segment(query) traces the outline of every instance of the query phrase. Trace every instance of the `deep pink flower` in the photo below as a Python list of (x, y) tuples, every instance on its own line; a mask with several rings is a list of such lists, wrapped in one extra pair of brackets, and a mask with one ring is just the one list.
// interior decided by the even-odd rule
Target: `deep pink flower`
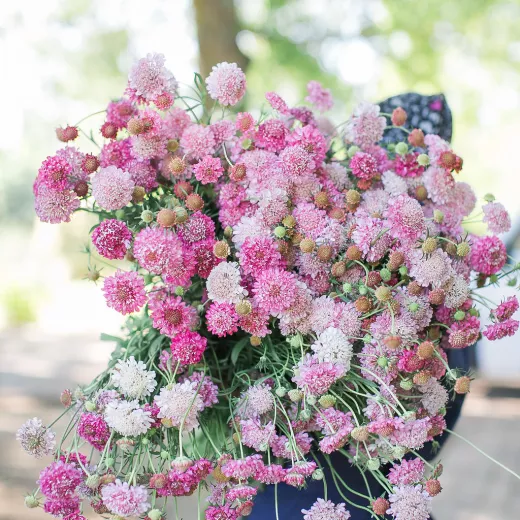
[(414, 152), (403, 155), (396, 155), (394, 162), (394, 169), (396, 174), (402, 177), (407, 177), (414, 178), (419, 176), (423, 174), (426, 169), (418, 163), (416, 158), (420, 155), (418, 152)]
[(75, 465), (61, 461), (52, 463), (41, 471), (38, 483), (42, 493), (46, 498), (57, 499), (72, 498), (78, 485), (83, 481), (83, 473)]
[(110, 436), (110, 430), (102, 415), (100, 414), (90, 412), (86, 412), (81, 415), (77, 428), (77, 432), (80, 438), (85, 439), (90, 444), (100, 451), (103, 450)]
[(199, 162), (193, 166), (193, 169), (196, 179), (203, 184), (216, 183), (219, 178), (220, 178), (224, 171), (221, 162), (221, 160), (217, 157), (208, 156), (206, 156)]
[(144, 286), (144, 279), (136, 272), (126, 272), (118, 270), (113, 276), (106, 277), (104, 283), (103, 290), (108, 306), (123, 314), (127, 314), (138, 311), (146, 302), (147, 298)]
[(254, 277), (260, 274), (261, 270), (280, 267), (281, 257), (276, 244), (272, 238), (264, 236), (259, 236), (255, 237), (247, 237), (237, 255), (239, 259), (241, 268), (244, 274), (249, 274)]
[(238, 331), (239, 316), (236, 312), (234, 306), (228, 303), (221, 303), (213, 302), (206, 312), (206, 323), (209, 331), (219, 337), (222, 337), (233, 334)]
[(197, 211), (191, 215), (187, 222), (180, 226), (178, 232), (179, 236), (185, 244), (191, 244), (215, 238), (215, 224), (211, 218), (199, 211)]
[(186, 304), (179, 296), (167, 296), (163, 294), (158, 294), (151, 298), (149, 302), (149, 306), (154, 327), (158, 329), (163, 334), (172, 337), (180, 333), (191, 329), (195, 326), (197, 318), (197, 313), (195, 308)]
[(238, 520), (239, 516), (237, 510), (228, 505), (222, 506), (211, 506), (206, 510), (205, 515), (206, 520)]
[(80, 501), (79, 497), (68, 497), (66, 498), (49, 498), (45, 501), (44, 506), (44, 511), (56, 517), (67, 517), (67, 515), (72, 515), (77, 512), (80, 505)]
[(511, 296), (501, 303), (497, 308), (492, 311), (492, 315), (500, 322), (502, 322), (512, 317), (515, 312), (519, 309), (519, 304), (518, 300), (516, 296)]
[(495, 236), (483, 236), (485, 237), (475, 238), (471, 249), (470, 262), (472, 269), (487, 276), (495, 274), (503, 268), (507, 260), (507, 250), (502, 240)]
[(39, 170), (36, 185), (38, 188), (42, 185), (56, 191), (62, 191), (72, 187), (69, 179), (72, 172), (72, 168), (65, 158), (57, 156), (48, 157), (42, 164)]
[(133, 250), (134, 255), (141, 267), (155, 274), (161, 274), (169, 269), (170, 266), (179, 264), (182, 260), (182, 245), (180, 241), (173, 232), (158, 227), (156, 228), (145, 228), (138, 233), (135, 238)]
[(269, 119), (260, 125), (255, 136), (255, 143), (258, 147), (263, 148), (271, 152), (279, 152), (284, 149), (286, 142), (286, 137), (288, 133), (288, 130), (283, 121), (276, 119)]
[(516, 320), (509, 318), (504, 321), (493, 324), (487, 326), (486, 330), (484, 330), (483, 334), (488, 340), (493, 341), (504, 338), (504, 337), (513, 336), (517, 331), (519, 327), (520, 322)]
[(349, 166), (352, 171), (353, 175), (360, 179), (366, 180), (370, 180), (378, 174), (377, 166), (377, 162), (371, 154), (363, 152), (357, 152), (352, 158)]
[(207, 345), (207, 340), (196, 332), (190, 331), (185, 331), (175, 336), (172, 340), (171, 349), (174, 363), (178, 361), (183, 365), (189, 365), (198, 363), (201, 360)]
[(114, 219), (107, 219), (102, 222), (95, 229), (92, 234), (92, 242), (100, 254), (106, 258), (111, 259), (123, 259), (127, 251), (130, 246), (133, 235), (124, 222)]

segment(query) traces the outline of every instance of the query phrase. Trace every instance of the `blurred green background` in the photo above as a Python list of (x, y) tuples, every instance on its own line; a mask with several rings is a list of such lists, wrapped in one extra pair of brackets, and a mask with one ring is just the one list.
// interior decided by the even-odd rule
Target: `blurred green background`
[[(150, 52), (164, 52), (170, 69), (181, 83), (190, 83), (194, 69), (206, 76), (212, 65), (220, 61), (238, 62), (246, 71), (248, 84), (247, 106), (259, 108), (266, 90), (276, 90), (292, 104), (304, 99), (306, 82), (315, 78), (331, 89), (337, 102), (331, 118), (343, 122), (360, 100), (377, 101), (400, 92), (445, 93), (454, 114), (454, 150), (465, 159), (460, 179), (471, 183), (480, 197), (490, 191), (518, 217), (520, 177), (516, 154), (520, 129), (520, 0), (147, 0), (27, 0), (23, 2), (2, 2), (0, 9), (1, 118), (0, 127), (0, 323), (0, 407), (3, 411), (0, 441), (5, 454), (0, 465), (0, 519), (39, 518), (38, 513), (26, 514), (19, 494), (36, 479), (38, 466), (14, 448), (13, 431), (30, 416), (39, 415), (46, 421), (56, 414), (57, 397), (64, 385), (85, 382), (103, 366), (112, 346), (97, 343), (99, 332), (116, 333), (122, 318), (105, 306), (100, 289), (84, 281), (88, 260), (80, 251), (86, 242), (89, 223), (84, 215), (76, 215), (71, 224), (55, 226), (35, 221), (31, 185), (41, 161), (60, 147), (53, 130), (59, 125), (74, 124), (86, 115), (104, 109), (108, 100), (122, 95), (132, 62)], [(501, 474), (486, 473), (490, 466), (457, 447), (449, 455), (455, 462), (450, 477), (456, 484), (439, 499), (440, 520), (496, 520), (515, 517), (520, 507), (520, 495)], [(467, 406), (460, 429), (481, 435), (481, 446), (490, 440), (490, 452), (500, 458), (500, 451), (515, 441), (496, 442), (498, 432), (506, 436), (520, 427), (519, 399), (488, 400), (484, 389), (480, 402), (478, 387)], [(484, 482), (502, 482), (495, 492), (475, 486), (461, 494), (458, 484), (470, 471), (480, 472)], [(501, 345), (492, 346), (507, 365), (520, 365), (517, 344), (515, 358)], [(94, 129), (100, 127), (102, 116), (89, 121)], [(88, 151), (88, 142), (79, 140), (78, 145)]]

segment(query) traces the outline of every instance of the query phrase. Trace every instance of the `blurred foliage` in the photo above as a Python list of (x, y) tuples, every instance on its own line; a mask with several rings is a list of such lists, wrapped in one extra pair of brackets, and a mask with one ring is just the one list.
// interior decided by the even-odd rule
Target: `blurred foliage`
[(29, 323), (34, 322), (36, 318), (34, 295), (31, 292), (16, 286), (11, 286), (6, 292), (2, 294), (2, 305), (5, 309), (7, 322), (12, 326), (17, 327)]

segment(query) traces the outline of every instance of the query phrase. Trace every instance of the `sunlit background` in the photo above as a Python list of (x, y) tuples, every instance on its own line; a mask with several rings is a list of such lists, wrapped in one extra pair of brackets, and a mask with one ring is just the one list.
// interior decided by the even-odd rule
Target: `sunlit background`
[[(39, 519), (44, 513), (24, 509), (22, 493), (32, 490), (39, 466), (18, 449), (12, 434), (28, 415), (50, 420), (59, 410), (58, 393), (65, 387), (87, 382), (105, 363), (112, 345), (98, 342), (100, 332), (117, 333), (122, 319), (105, 306), (98, 287), (84, 280), (87, 256), (81, 253), (89, 225), (87, 217), (76, 216), (71, 224), (56, 226), (36, 222), (32, 207), (32, 182), (41, 161), (58, 148), (54, 127), (76, 123), (86, 115), (104, 109), (108, 100), (121, 96), (132, 61), (150, 52), (164, 52), (167, 64), (181, 83), (190, 83), (194, 69), (206, 74), (217, 61), (238, 61), (248, 77), (248, 105), (259, 106), (266, 90), (276, 90), (293, 104), (303, 99), (306, 82), (315, 78), (331, 89), (337, 101), (333, 119), (344, 122), (355, 103), (363, 99), (375, 102), (400, 92), (444, 93), (453, 111), (455, 151), (465, 159), (460, 179), (472, 183), (479, 197), (491, 192), (512, 211), (513, 223), (520, 219), (518, 141), (520, 137), (520, 0), (327, 0), (147, 0), (27, 0), (23, 2), (0, 2), (0, 97), (2, 104), (0, 127), (0, 349), (1, 406), (0, 519)], [(477, 355), (481, 380), (467, 402), (458, 430), (492, 455), (520, 471), (520, 453), (517, 435), (520, 428), (520, 347), (518, 339), (490, 345), (479, 344)], [(520, 483), (464, 444), (451, 439), (443, 453), (446, 491), (437, 499), (437, 520), (498, 520), (517, 517), (520, 506)], [(100, 127), (102, 115), (87, 121), (84, 130)], [(491, 296), (500, 301), (502, 292), (495, 290)]]

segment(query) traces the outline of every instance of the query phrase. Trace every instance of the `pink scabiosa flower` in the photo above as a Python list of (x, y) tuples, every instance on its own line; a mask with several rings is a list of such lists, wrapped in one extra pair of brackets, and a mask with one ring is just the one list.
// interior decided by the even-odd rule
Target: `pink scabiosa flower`
[(286, 137), (288, 133), (288, 130), (283, 121), (276, 119), (269, 119), (260, 125), (255, 136), (255, 143), (259, 148), (263, 148), (271, 152), (279, 152), (284, 149), (286, 142)]
[(123, 259), (131, 243), (133, 236), (125, 223), (116, 219), (106, 219), (92, 232), (92, 242), (100, 254), (106, 258), (111, 259)]
[(262, 472), (264, 465), (261, 454), (254, 454), (241, 459), (232, 459), (225, 462), (222, 466), (222, 473), (229, 478), (242, 479), (247, 479), (256, 475)]
[(255, 479), (264, 484), (268, 485), (277, 484), (283, 482), (285, 479), (287, 472), (288, 471), (278, 464), (268, 464), (270, 465), (262, 466), (260, 469), (255, 475)]
[(83, 481), (83, 475), (82, 471), (72, 464), (66, 463), (60, 460), (52, 463), (41, 471), (38, 482), (42, 493), (45, 497), (53, 499), (71, 498), (74, 494), (78, 485)]
[(80, 202), (75, 193), (71, 190), (58, 191), (50, 188), (41, 184), (35, 196), (35, 210), (37, 215), (41, 221), (55, 224), (62, 222), (69, 222), (72, 214), (80, 206)]
[(87, 518), (80, 513), (79, 510), (78, 510), (63, 517), (63, 520), (87, 520)]
[(281, 312), (288, 309), (294, 303), (296, 288), (296, 278), (294, 274), (281, 269), (266, 269), (258, 275), (253, 287), (254, 299), (259, 308), (272, 315), (276, 315)]
[(254, 276), (258, 275), (263, 269), (276, 268), (280, 267), (281, 261), (281, 256), (273, 239), (269, 237), (261, 236), (246, 238), (237, 256), (239, 258), (241, 268), (244, 274), (248, 274)]
[(125, 128), (128, 122), (135, 114), (137, 110), (134, 106), (129, 100), (125, 99), (121, 99), (116, 101), (112, 101), (108, 104), (107, 109), (106, 121), (118, 128), (118, 129)]
[(348, 139), (355, 144), (363, 148), (368, 147), (381, 140), (386, 126), (386, 120), (384, 116), (380, 116), (380, 109), (378, 105), (374, 105), (369, 103), (363, 102), (357, 106), (346, 130)]
[(214, 136), (210, 127), (196, 124), (193, 124), (185, 128), (180, 139), (180, 144), (190, 159), (199, 160), (208, 155), (212, 155), (215, 151), (216, 144)]
[(86, 412), (82, 414), (78, 423), (77, 430), (79, 437), (85, 440), (95, 448), (100, 451), (103, 450), (110, 436), (110, 430), (102, 415), (96, 413)]
[(206, 323), (209, 331), (219, 337), (222, 337), (233, 334), (238, 331), (239, 317), (235, 310), (234, 306), (228, 303), (212, 303), (206, 313)]
[(127, 163), (135, 158), (132, 152), (132, 147), (131, 138), (127, 138), (119, 141), (111, 141), (103, 146), (100, 155), (100, 165), (103, 167), (114, 166), (125, 170)]
[(182, 241), (186, 244), (191, 244), (215, 238), (215, 224), (211, 218), (199, 211), (197, 211), (191, 215), (189, 219), (179, 228), (178, 233)]
[(240, 285), (241, 281), (241, 275), (237, 263), (233, 262), (222, 262), (213, 268), (207, 279), (206, 287), (208, 294), (208, 298), (218, 303), (238, 303), (247, 293), (244, 288)]
[(276, 110), (282, 114), (287, 114), (289, 110), (287, 104), (283, 98), (274, 92), (268, 92), (264, 95), (266, 99), (273, 109)]
[(431, 285), (435, 287), (443, 286), (449, 280), (453, 273), (451, 265), (451, 260), (446, 252), (437, 249), (429, 256), (424, 258), (419, 251), (412, 257), (411, 262), (410, 276), (420, 285), (424, 287)]
[(178, 86), (178, 84), (172, 73), (164, 66), (165, 60), (164, 54), (150, 53), (146, 57), (139, 60), (133, 67), (129, 75), (127, 92), (129, 93), (132, 100), (148, 102), (157, 102), (162, 96), (175, 97)]
[(198, 426), (198, 413), (204, 409), (204, 405), (201, 397), (197, 392), (198, 385), (194, 382), (186, 380), (182, 383), (174, 383), (171, 387), (162, 388), (159, 394), (155, 396), (154, 400), (160, 410), (158, 417), (171, 420), (173, 428), (182, 428), (186, 432), (190, 432)]
[(44, 512), (48, 513), (56, 517), (66, 518), (67, 516), (72, 515), (78, 511), (80, 505), (80, 501), (79, 497), (72, 496), (65, 498), (47, 498), (44, 504), (43, 508)]
[(235, 126), (232, 120), (221, 120), (211, 124), (211, 129), (214, 135), (215, 140), (218, 146), (219, 145), (226, 142), (231, 140), (235, 134)]
[(272, 332), (269, 327), (269, 313), (265, 312), (258, 308), (253, 308), (251, 312), (244, 316), (240, 316), (239, 321), (239, 325), (241, 329), (250, 334), (259, 337), (264, 337)]
[(422, 208), (417, 200), (412, 198), (405, 194), (398, 196), (388, 204), (387, 219), (390, 229), (390, 233), (394, 238), (398, 238), (403, 243), (409, 243), (414, 242), (424, 233), (426, 228), (424, 214)]
[(352, 239), (357, 246), (361, 249), (367, 261), (371, 262), (375, 262), (381, 259), (388, 251), (393, 240), (389, 232), (389, 227), (380, 219), (369, 217), (362, 217), (357, 220), (357, 224), (352, 235)]
[(401, 485), (395, 487), (392, 494), (389, 495), (389, 500), (392, 506), (388, 509), (387, 513), (392, 515), (397, 520), (429, 520), (431, 511), (431, 496), (419, 485), (414, 486), (410, 485)]
[(196, 332), (187, 330), (177, 335), (172, 339), (171, 346), (171, 351), (174, 365), (178, 361), (181, 365), (192, 365), (198, 363), (202, 358), (207, 346), (207, 339)]
[(167, 138), (176, 140), (180, 139), (184, 130), (192, 123), (188, 113), (183, 108), (172, 106), (165, 115), (162, 122), (162, 129)]
[(417, 158), (420, 154), (417, 152), (401, 155), (396, 155), (394, 162), (394, 167), (395, 173), (401, 177), (405, 177), (414, 178), (418, 177), (424, 173), (425, 170), (426, 169), (417, 162)]
[(285, 174), (291, 177), (297, 178), (312, 172), (315, 169), (316, 165), (311, 155), (301, 145), (291, 145), (293, 146), (288, 146), (280, 153), (279, 158), (281, 166)]
[(332, 96), (330, 90), (325, 88), (317, 81), (312, 81), (308, 82), (307, 87), (308, 96), (304, 99), (315, 106), (320, 112), (324, 112), (331, 109), (333, 105), (333, 101)]
[(40, 419), (34, 417), (23, 424), (18, 430), (16, 434), (16, 439), (27, 453), (37, 458), (40, 458), (53, 452), (56, 444), (54, 432), (45, 427)]
[(423, 183), (427, 190), (429, 198), (436, 204), (445, 204), (451, 201), (452, 199), (456, 183), (452, 174), (443, 168), (434, 166), (430, 166), (425, 172), (423, 176)]
[(98, 171), (94, 176), (92, 180), (92, 194), (99, 206), (103, 209), (108, 211), (112, 211), (120, 209), (127, 205), (131, 200), (135, 184), (129, 173), (122, 170), (114, 166), (109, 166)]
[(197, 318), (197, 313), (195, 308), (186, 304), (179, 296), (170, 296), (160, 295), (150, 298), (149, 305), (154, 328), (158, 329), (163, 334), (172, 337), (180, 333), (191, 329), (195, 326)]
[(428, 437), (428, 433), (431, 427), (431, 423), (429, 418), (425, 418), (423, 419), (411, 420), (406, 422), (401, 419), (396, 420), (395, 423), (396, 428), (389, 439), (394, 443), (412, 449), (417, 449), (422, 448)]
[(255, 121), (253, 117), (250, 113), (246, 112), (242, 112), (237, 114), (235, 123), (237, 129), (244, 134), (248, 134), (253, 130), (255, 125)]
[(211, 74), (206, 79), (206, 84), (208, 92), (211, 98), (218, 101), (222, 106), (234, 106), (241, 100), (245, 93), (246, 87), (246, 76), (236, 63), (231, 63), (223, 62), (213, 66)]
[(270, 421), (264, 425), (261, 425), (259, 420), (255, 419), (246, 419), (240, 421), (241, 440), (243, 444), (254, 449), (256, 451), (266, 451), (269, 447), (270, 441), (275, 438), (276, 434), (274, 424)]
[(158, 227), (156, 228), (146, 228), (142, 230), (136, 235), (133, 249), (133, 253), (141, 267), (155, 274), (161, 274), (165, 271), (172, 265), (179, 265), (182, 261), (182, 244), (173, 232)]
[(327, 392), (332, 385), (339, 379), (345, 375), (345, 366), (336, 363), (326, 362), (321, 362), (314, 356), (307, 354), (299, 362), (295, 370), (295, 375), (292, 379), (300, 389), (312, 395), (319, 396)]
[(63, 191), (66, 189), (71, 187), (69, 179), (72, 173), (72, 168), (68, 161), (64, 158), (59, 156), (49, 156), (42, 164), (38, 172), (38, 176), (36, 182), (36, 187), (45, 186), (56, 191)]
[(204, 408), (210, 407), (214, 404), (218, 404), (218, 388), (208, 376), (204, 376), (203, 372), (194, 372), (189, 376), (183, 376), (179, 382), (183, 382), (186, 380), (193, 384), (198, 390), (198, 394), (202, 400)]
[(503, 268), (507, 260), (507, 250), (502, 240), (495, 236), (483, 236), (485, 237), (475, 238), (472, 245), (470, 257), (470, 264), (472, 269), (487, 276), (495, 274)]
[(122, 314), (127, 314), (138, 311), (146, 303), (147, 299), (146, 293), (144, 287), (144, 280), (137, 272), (126, 272), (119, 270), (112, 276), (105, 278), (103, 290), (108, 306), (116, 310)]
[(328, 147), (327, 141), (319, 129), (312, 125), (308, 125), (306, 126), (296, 128), (290, 135), (288, 140), (293, 145), (298, 145), (303, 147), (312, 157), (316, 165), (321, 164), (325, 158)]
[(403, 459), (400, 463), (394, 464), (390, 470), (389, 469), (388, 480), (395, 485), (407, 485), (417, 483), (423, 479), (425, 467), (424, 462), (418, 458), (409, 460)]
[(500, 322), (502, 322), (512, 317), (515, 312), (519, 309), (519, 304), (518, 300), (516, 296), (511, 296), (504, 301), (495, 309), (491, 313), (494, 318)]
[(227, 504), (222, 506), (211, 506), (205, 510), (205, 516), (206, 520), (238, 520), (240, 516), (236, 509)]
[(148, 494), (145, 486), (132, 486), (118, 479), (116, 481), (101, 488), (101, 497), (105, 505), (111, 513), (125, 517), (135, 516), (139, 516), (145, 513), (151, 505), (148, 502)]
[(363, 152), (357, 152), (352, 158), (349, 166), (352, 171), (353, 175), (360, 179), (366, 180), (370, 180), (378, 174), (377, 166), (377, 162), (371, 154)]
[(520, 322), (516, 320), (509, 318), (504, 321), (489, 325), (487, 327), (484, 331), (483, 334), (488, 340), (493, 341), (501, 339), (505, 337), (512, 336), (518, 331), (519, 326)]
[(326, 501), (319, 497), (309, 510), (301, 510), (304, 520), (347, 520), (351, 518), (350, 514), (346, 509), (345, 503), (341, 503), (336, 505), (329, 500)]
[(196, 179), (203, 184), (207, 184), (216, 183), (217, 181), (223, 173), (224, 170), (222, 166), (221, 161), (218, 157), (205, 156), (201, 161), (194, 165), (193, 169)]

